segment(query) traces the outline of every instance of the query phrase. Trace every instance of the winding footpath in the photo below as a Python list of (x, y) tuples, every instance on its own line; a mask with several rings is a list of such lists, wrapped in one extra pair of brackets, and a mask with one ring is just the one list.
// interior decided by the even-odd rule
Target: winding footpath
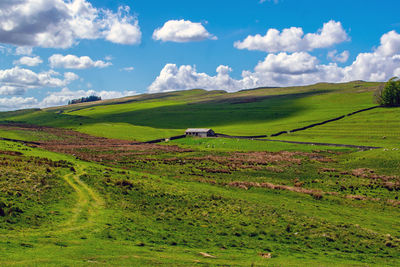
[(83, 168), (79, 165), (76, 172), (68, 174), (64, 176), (65, 181), (73, 188), (77, 195), (77, 200), (76, 205), (73, 210), (73, 214), (70, 219), (63, 226), (63, 232), (67, 231), (71, 231), (78, 230), (83, 228), (87, 228), (95, 224), (99, 214), (104, 210), (104, 200), (92, 189), (88, 185), (81, 181), (79, 177), (84, 174)]
[(68, 220), (56, 225), (52, 225), (47, 228), (30, 229), (21, 231), (10, 231), (5, 234), (0, 234), (0, 237), (10, 238), (17, 237), (21, 237), (42, 236), (46, 235), (50, 236), (64, 234), (91, 228), (99, 224), (104, 217), (105, 206), (104, 201), (99, 195), (79, 178), (81, 175), (85, 174), (83, 167), (76, 163), (74, 167), (77, 171), (67, 174), (63, 178), (67, 183), (68, 185), (72, 187), (76, 195), (76, 199), (75, 204), (70, 211), (72, 214)]

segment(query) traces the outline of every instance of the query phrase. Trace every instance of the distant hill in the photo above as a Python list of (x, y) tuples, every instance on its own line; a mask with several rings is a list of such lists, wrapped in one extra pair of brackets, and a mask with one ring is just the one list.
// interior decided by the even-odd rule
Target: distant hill
[(381, 83), (356, 81), (352, 82), (336, 84), (330, 83), (319, 83), (314, 85), (276, 88), (260, 88), (230, 93), (221, 90), (209, 91), (198, 89), (152, 94), (146, 94), (116, 99), (92, 102), (49, 108), (41, 110), (32, 110), (4, 113), (0, 113), (0, 120), (59, 127), (71, 128), (84, 133), (130, 140), (148, 140), (166, 137), (183, 133), (184, 129), (193, 127), (200, 128), (211, 128), (217, 132), (235, 135), (253, 135), (270, 134), (303, 126), (329, 119), (361, 109), (373, 106), (373, 93)]

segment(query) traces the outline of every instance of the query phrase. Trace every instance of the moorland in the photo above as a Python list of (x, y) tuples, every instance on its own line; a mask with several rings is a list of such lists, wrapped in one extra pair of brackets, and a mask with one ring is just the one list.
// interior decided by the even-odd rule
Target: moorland
[[(197, 89), (184, 91), (142, 95), (42, 109), (29, 109), (0, 113), (0, 265), (58, 266), (117, 265), (169, 265), (298, 266), (307, 265), (338, 266), (394, 266), (400, 264), (400, 175), (400, 108), (378, 107), (357, 113), (353, 112), (374, 107), (373, 95), (382, 83), (355, 81), (341, 84), (322, 83), (308, 86), (277, 88), (260, 88), (230, 93)], [(154, 144), (145, 141), (183, 134), (186, 128), (211, 128), (219, 133), (234, 136), (267, 136), (263, 138), (185, 138)], [(299, 131), (290, 131), (338, 117), (342, 119)]]

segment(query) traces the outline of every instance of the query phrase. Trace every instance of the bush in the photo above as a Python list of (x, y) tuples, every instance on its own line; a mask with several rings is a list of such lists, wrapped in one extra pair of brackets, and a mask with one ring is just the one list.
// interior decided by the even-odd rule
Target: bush
[(391, 107), (396, 106), (400, 106), (400, 80), (396, 77), (394, 77), (389, 80), (384, 86), (380, 87), (375, 96), (376, 100), (377, 103), (382, 106), (386, 106)]

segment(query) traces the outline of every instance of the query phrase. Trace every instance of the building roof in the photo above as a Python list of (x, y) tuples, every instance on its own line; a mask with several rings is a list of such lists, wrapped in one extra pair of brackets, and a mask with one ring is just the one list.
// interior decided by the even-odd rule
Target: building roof
[(189, 132), (202, 133), (206, 133), (210, 131), (211, 130), (213, 129), (199, 128), (189, 128), (184, 132)]

